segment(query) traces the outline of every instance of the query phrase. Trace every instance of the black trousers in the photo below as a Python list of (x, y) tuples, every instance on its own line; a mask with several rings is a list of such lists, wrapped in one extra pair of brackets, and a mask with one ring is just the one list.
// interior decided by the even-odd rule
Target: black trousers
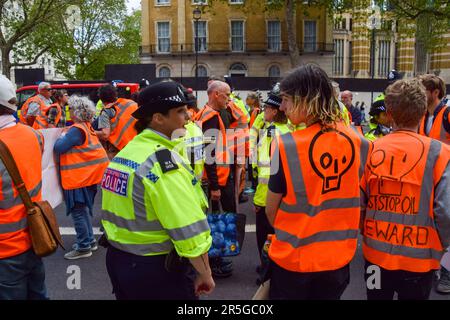
[(263, 207), (257, 207), (256, 214), (256, 232), (257, 244), (259, 252), (259, 257), (261, 257), (262, 250), (266, 240), (267, 240), (267, 235), (270, 234), (274, 234), (275, 232), (274, 228), (270, 224), (266, 215), (265, 209), (267, 208)]
[(124, 252), (109, 246), (107, 251), (106, 260), (107, 271), (113, 286), (113, 292), (118, 300), (196, 300), (194, 285), (190, 272), (193, 270), (188, 266), (181, 272), (168, 272), (165, 267), (165, 262), (167, 255), (143, 257)]
[[(236, 213), (237, 211), (235, 197), (235, 191), (234, 178), (233, 180), (231, 173), (228, 179), (226, 186), (222, 187), (220, 187), (221, 194), (220, 205), (221, 205), (224, 212), (229, 212)], [(211, 204), (212, 212), (218, 212), (220, 211), (219, 202), (217, 201), (212, 201), (212, 206)]]
[(331, 271), (308, 273), (291, 272), (282, 268), (275, 263), (271, 261), (271, 279), (269, 296), (271, 300), (339, 300), (344, 292), (349, 283), (350, 277), (350, 270), (349, 265), (335, 271)]
[(368, 274), (367, 269), (374, 264), (366, 261), (364, 273), (367, 287), (367, 296), (368, 300), (393, 300), (396, 291), (398, 295), (398, 300), (428, 300), (431, 292), (433, 279), (434, 271), (430, 271), (425, 273), (418, 273), (400, 270), (387, 270), (379, 267), (380, 287), (374, 289), (372, 284), (369, 288), (369, 283), (373, 284), (374, 279), (368, 279), (377, 275), (372, 271)]

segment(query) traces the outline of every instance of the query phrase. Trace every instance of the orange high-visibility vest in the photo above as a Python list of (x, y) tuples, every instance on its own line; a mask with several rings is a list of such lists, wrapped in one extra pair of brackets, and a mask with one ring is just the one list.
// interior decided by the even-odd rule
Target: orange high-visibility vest
[(368, 202), (364, 219), (364, 226), (363, 233), (364, 237), (363, 250), (366, 260), (389, 270), (404, 270), (412, 272), (426, 272), (439, 269), (443, 248), (436, 227), (433, 210), (434, 192), (436, 186), (440, 180), (449, 162), (450, 148), (438, 141), (411, 132), (399, 131), (377, 140), (374, 144), (374, 149), (367, 167), (361, 188), (365, 191)]
[(36, 95), (31, 97), (24, 103), (24, 104), (21, 109), (19, 120), (22, 124), (28, 125), (26, 118), (27, 116), (29, 106), (31, 103), (35, 103), (39, 104), (40, 108), (38, 115), (41, 115), (42, 111), (40, 110), (47, 108), (47, 106), (45, 102), (38, 96), (40, 95)]
[[(226, 129), (222, 120), (219, 113), (206, 104), (205, 107), (199, 111), (196, 115), (195, 119), (198, 125), (202, 128), (204, 123), (213, 118), (217, 116), (219, 123), (220, 135), (215, 143), (216, 144), (215, 151), (216, 172), (218, 177), (218, 181), (219, 185), (223, 187), (226, 186), (230, 173), (230, 158), (228, 150), (227, 143)], [(205, 170), (204, 176), (207, 180), (207, 175)]]
[(245, 157), (249, 155), (249, 132), (248, 119), (246, 115), (232, 100), (228, 106), (228, 107), (231, 112), (232, 118), (229, 129), (234, 129), (234, 133), (228, 135), (228, 146), (230, 151), (236, 156), (243, 156)]
[[(6, 168), (0, 159), (0, 259), (16, 256), (28, 251), (31, 247), (31, 242), (29, 233), (27, 227), (27, 213), (19, 194)], [(20, 124), (16, 124), (18, 125), (0, 130), (0, 140), (7, 145), (17, 165), (19, 171), (33, 202), (42, 200), (41, 194), (42, 178), (42, 166), (43, 138), (40, 133), (30, 127)]]
[[(287, 194), (283, 197), (274, 222), (275, 236), (270, 247), (269, 255), (272, 260), (284, 269), (295, 272), (316, 272), (336, 270), (349, 264), (356, 252), (360, 218), (360, 180), (363, 175), (366, 161), (371, 149), (371, 143), (366, 140), (355, 130), (341, 122), (336, 124), (336, 130), (326, 130), (319, 124), (315, 124), (301, 131), (286, 134), (278, 137), (279, 153), (286, 180)], [(278, 152), (274, 151), (271, 163), (277, 163), (275, 158)]]
[(137, 134), (137, 132), (134, 126), (137, 121), (133, 116), (132, 118), (132, 113), (138, 109), (137, 103), (132, 100), (127, 99), (119, 98), (116, 102), (111, 104), (104, 107), (105, 109), (114, 108), (115, 112), (115, 116), (110, 120), (111, 126), (111, 131), (110, 135), (108, 139), (118, 150), (122, 150)]
[(58, 112), (55, 121), (55, 126), (58, 124), (61, 118), (62, 114), (62, 110), (61, 106), (57, 103), (55, 103), (47, 107), (41, 109), (41, 114), (37, 116), (33, 125), (34, 130), (35, 129), (47, 129), (49, 124), (48, 121), (48, 116), (49, 110), (53, 108), (57, 108)]
[(100, 183), (102, 181), (103, 175), (109, 163), (108, 157), (95, 132), (90, 123), (84, 122), (75, 124), (72, 127), (80, 128), (84, 133), (85, 137), (85, 141), (82, 145), (73, 147), (71, 150), (61, 155), (60, 162), (60, 166), (62, 185), (65, 190), (71, 190), (86, 187)]
[[(426, 117), (423, 118), (420, 124), (419, 131), (420, 134), (440, 141), (450, 146), (450, 135), (445, 128), (445, 124), (444, 121), (450, 122), (449, 111), (447, 111), (450, 107), (442, 103), (435, 112), (435, 118), (432, 126), (428, 136), (425, 132), (425, 125)], [(444, 119), (444, 114), (447, 113), (447, 119)], [(450, 124), (447, 124), (448, 127), (450, 127)]]
[(249, 126), (250, 128), (253, 127), (254, 121), (255, 123), (256, 118), (259, 114), (261, 111), (261, 109), (259, 108), (254, 108), (251, 114)]

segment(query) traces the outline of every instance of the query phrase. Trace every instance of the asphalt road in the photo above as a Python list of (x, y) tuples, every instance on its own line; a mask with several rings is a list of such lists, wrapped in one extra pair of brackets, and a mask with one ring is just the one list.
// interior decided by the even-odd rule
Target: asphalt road
[[(52, 256), (44, 259), (46, 270), (46, 281), (49, 297), (53, 300), (115, 300), (105, 264), (106, 249), (99, 247), (92, 257), (70, 261), (63, 259), (64, 251), (60, 249)], [(256, 281), (257, 276), (255, 270), (259, 260), (256, 244), (256, 236), (254, 232), (247, 232), (243, 249), (240, 256), (233, 258), (234, 272), (230, 278), (216, 280), (216, 289), (211, 295), (201, 298), (207, 300), (250, 300), (258, 288)], [(344, 300), (365, 300), (365, 284), (363, 272), (364, 264), (360, 245), (356, 256), (351, 264), (351, 281), (343, 296)], [(60, 227), (73, 228), (71, 220), (65, 213), (65, 206), (62, 205), (56, 209)], [(247, 224), (252, 225), (256, 224), (250, 201), (240, 206), (240, 212), (247, 214)], [(95, 205), (94, 227), (100, 227), (99, 218), (101, 203), (101, 193), (98, 193)], [(70, 248), (75, 240), (75, 235), (64, 235), (63, 238), (66, 249)], [(450, 295), (440, 295), (433, 291), (431, 295), (431, 300), (450, 300)], [(75, 274), (73, 270), (81, 271), (80, 283), (74, 281), (73, 275)], [(80, 288), (75, 287), (80, 284)]]

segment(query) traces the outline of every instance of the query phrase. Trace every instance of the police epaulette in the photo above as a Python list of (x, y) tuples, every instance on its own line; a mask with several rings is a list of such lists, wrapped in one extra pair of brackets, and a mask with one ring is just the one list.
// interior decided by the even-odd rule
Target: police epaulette
[(178, 166), (172, 158), (172, 156), (170, 150), (166, 149), (162, 149), (157, 151), (156, 151), (155, 155), (160, 165), (162, 171), (165, 173), (175, 170), (179, 168)]

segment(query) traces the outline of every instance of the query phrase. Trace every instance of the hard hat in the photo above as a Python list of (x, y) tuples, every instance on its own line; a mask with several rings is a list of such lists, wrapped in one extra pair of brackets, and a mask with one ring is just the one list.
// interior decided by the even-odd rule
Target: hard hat
[(14, 111), (17, 111), (17, 107), (15, 103), (11, 103), (12, 101), (17, 99), (16, 96), (15, 87), (9, 79), (2, 75), (0, 75), (0, 105), (1, 105), (10, 109)]

